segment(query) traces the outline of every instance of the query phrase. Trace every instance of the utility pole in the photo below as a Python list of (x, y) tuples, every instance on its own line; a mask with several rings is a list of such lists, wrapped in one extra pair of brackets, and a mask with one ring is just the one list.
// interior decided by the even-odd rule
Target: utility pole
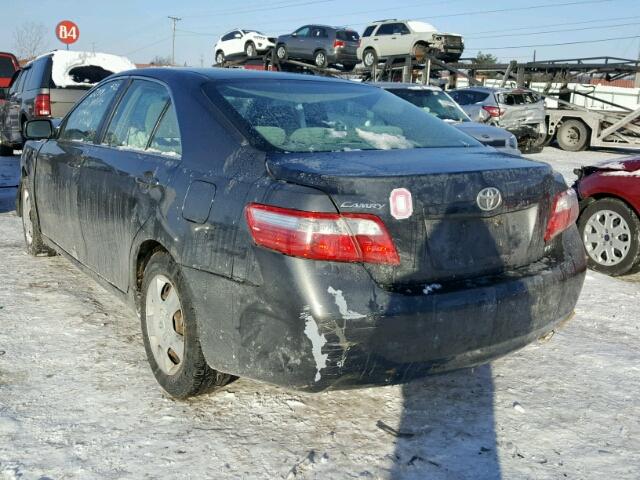
[(171, 61), (172, 65), (175, 65), (175, 44), (176, 30), (176, 26), (177, 22), (182, 20), (180, 17), (170, 16), (167, 17), (173, 22), (172, 33), (172, 52)]
[[(636, 71), (634, 85), (635, 88), (640, 88), (640, 71)], [(640, 67), (640, 49), (639, 47), (638, 58), (638, 64), (635, 66)]]

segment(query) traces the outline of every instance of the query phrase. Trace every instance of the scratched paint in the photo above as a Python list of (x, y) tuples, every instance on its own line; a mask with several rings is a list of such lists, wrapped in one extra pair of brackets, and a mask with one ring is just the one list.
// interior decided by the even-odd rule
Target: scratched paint
[(312, 346), (312, 352), (316, 365), (316, 370), (315, 381), (318, 382), (321, 378), (321, 370), (326, 367), (328, 356), (328, 354), (322, 354), (322, 348), (327, 342), (326, 338), (324, 334), (320, 334), (318, 326), (315, 320), (311, 314), (307, 312), (302, 312), (301, 317), (305, 322), (305, 327), (304, 332), (311, 342)]
[(330, 286), (329, 286), (327, 290), (329, 294), (333, 295), (336, 304), (343, 319), (355, 319), (364, 318), (366, 315), (350, 310), (344, 297), (342, 290), (337, 290)]

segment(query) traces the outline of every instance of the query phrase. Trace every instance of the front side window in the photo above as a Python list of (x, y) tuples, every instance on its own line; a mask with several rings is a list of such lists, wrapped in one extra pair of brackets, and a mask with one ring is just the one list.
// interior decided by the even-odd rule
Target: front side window
[(296, 36), (301, 37), (305, 37), (309, 36), (310, 30), (310, 28), (308, 27), (303, 27), (294, 32)]
[(135, 80), (130, 86), (117, 107), (102, 143), (113, 147), (143, 151), (147, 149), (151, 138), (161, 116), (170, 103), (170, 97), (166, 88), (158, 83), (141, 80)]
[(460, 147), (476, 145), (475, 141), (418, 108), (390, 93), (376, 87), (338, 82), (274, 80), (243, 80), (205, 85), (205, 93), (215, 102), (221, 103), (221, 107), (258, 148), (273, 149), (288, 152), (321, 152), (355, 150), (378, 150), (444, 147)]
[(115, 80), (104, 84), (98, 87), (89, 94), (69, 115), (66, 120), (59, 137), (59, 140), (85, 142), (94, 142), (103, 119), (124, 80)]

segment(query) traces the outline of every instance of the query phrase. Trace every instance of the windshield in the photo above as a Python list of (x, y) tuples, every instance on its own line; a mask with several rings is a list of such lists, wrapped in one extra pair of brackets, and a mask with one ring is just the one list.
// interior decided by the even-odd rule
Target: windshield
[(256, 30), (243, 30), (243, 32), (244, 34), (255, 33), (255, 34), (264, 36), (265, 35), (261, 32)]
[(420, 108), (426, 112), (439, 118), (446, 121), (460, 122), (471, 121), (466, 114), (447, 94), (441, 91), (428, 90), (424, 89), (389, 89), (390, 92)]
[(359, 150), (378, 150), (476, 146), (480, 144), (418, 108), (379, 88), (343, 82), (300, 80), (261, 79), (208, 84), (204, 90), (214, 102), (223, 102), (221, 106), (256, 146), (291, 152), (321, 152)]

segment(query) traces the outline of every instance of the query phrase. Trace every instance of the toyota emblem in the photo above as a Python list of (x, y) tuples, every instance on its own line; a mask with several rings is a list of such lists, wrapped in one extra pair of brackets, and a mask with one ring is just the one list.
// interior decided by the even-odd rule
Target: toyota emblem
[(501, 193), (497, 188), (493, 187), (489, 187), (483, 189), (478, 193), (476, 201), (479, 208), (484, 211), (490, 211), (494, 210), (500, 206), (502, 202), (502, 197)]

